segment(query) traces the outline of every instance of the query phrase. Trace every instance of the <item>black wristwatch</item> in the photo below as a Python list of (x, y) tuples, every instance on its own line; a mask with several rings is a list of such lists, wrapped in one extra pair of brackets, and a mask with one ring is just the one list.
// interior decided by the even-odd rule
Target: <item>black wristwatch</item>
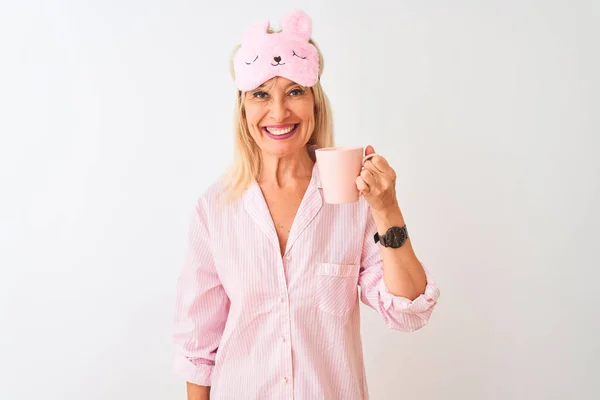
[(385, 247), (397, 248), (401, 247), (408, 238), (408, 234), (407, 230), (406, 225), (401, 227), (395, 226), (390, 227), (384, 235), (380, 236), (378, 232), (375, 233), (374, 238), (375, 243), (380, 242)]

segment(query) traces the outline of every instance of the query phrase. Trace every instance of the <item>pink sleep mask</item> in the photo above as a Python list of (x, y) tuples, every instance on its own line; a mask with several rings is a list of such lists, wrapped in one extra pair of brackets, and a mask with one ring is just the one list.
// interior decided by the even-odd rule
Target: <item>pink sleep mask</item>
[(253, 26), (243, 34), (241, 46), (236, 53), (233, 61), (235, 76), (235, 84), (240, 91), (248, 91), (256, 88), (268, 80), (276, 76), (284, 77), (306, 87), (312, 86), (319, 81), (319, 60), (317, 48), (309, 43), (312, 26), (312, 21), (309, 16), (299, 10), (294, 10), (280, 20), (281, 33), (267, 33), (270, 24), (268, 20)]

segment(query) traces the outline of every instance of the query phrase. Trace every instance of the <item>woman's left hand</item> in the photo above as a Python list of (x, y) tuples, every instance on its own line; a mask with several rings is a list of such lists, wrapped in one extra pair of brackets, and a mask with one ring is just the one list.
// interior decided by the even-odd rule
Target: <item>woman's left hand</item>
[[(395, 190), (396, 178), (396, 174), (384, 157), (377, 155), (365, 162), (364, 168), (356, 179), (356, 185), (361, 194), (364, 196), (372, 211), (383, 213), (399, 209)], [(372, 146), (368, 145), (365, 151), (365, 156), (375, 152)]]

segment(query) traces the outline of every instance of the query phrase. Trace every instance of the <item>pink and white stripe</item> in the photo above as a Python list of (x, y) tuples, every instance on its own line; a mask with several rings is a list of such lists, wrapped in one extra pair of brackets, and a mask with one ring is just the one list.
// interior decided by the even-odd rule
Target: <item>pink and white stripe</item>
[(211, 387), (211, 399), (299, 399), (329, 399), (360, 400), (369, 399), (364, 367), (359, 318), (359, 299), (379, 313), (388, 328), (409, 332), (423, 327), (428, 321), (439, 296), (439, 290), (429, 275), (425, 293), (413, 301), (392, 295), (383, 282), (381, 249), (372, 239), (376, 229), (367, 204), (362, 197), (358, 203), (339, 205), (324, 204), (317, 165), (293, 223), (284, 256), (281, 257), (277, 235), (268, 209), (258, 185), (254, 182), (237, 202), (222, 207), (217, 199), (221, 184), (213, 184), (199, 199), (192, 216), (189, 234), (189, 250), (177, 286), (174, 325), (175, 360), (174, 372), (185, 381)]

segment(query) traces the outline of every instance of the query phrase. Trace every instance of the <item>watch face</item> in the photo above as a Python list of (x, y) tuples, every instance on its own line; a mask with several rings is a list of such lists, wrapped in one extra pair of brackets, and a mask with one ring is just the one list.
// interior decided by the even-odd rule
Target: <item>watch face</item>
[(386, 233), (386, 243), (389, 247), (396, 248), (400, 247), (407, 239), (407, 232), (405, 228), (394, 226), (389, 229)]

